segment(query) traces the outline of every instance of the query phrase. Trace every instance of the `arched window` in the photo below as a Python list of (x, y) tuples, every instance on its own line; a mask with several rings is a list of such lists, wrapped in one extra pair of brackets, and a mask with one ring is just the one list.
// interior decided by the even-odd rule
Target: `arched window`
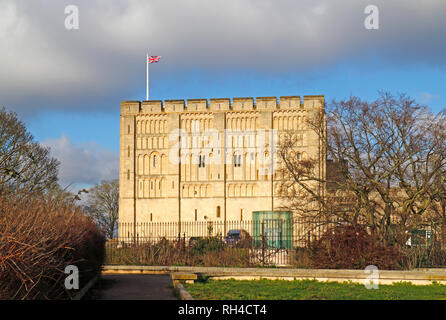
[(205, 157), (201, 155), (199, 155), (199, 163), (198, 167), (205, 167), (205, 162), (204, 164), (205, 158)]
[(156, 168), (157, 166), (157, 157), (155, 154), (153, 157), (153, 167)]
[(236, 155), (235, 153), (234, 158), (234, 167), (240, 167), (241, 165), (241, 155)]
[(217, 206), (217, 214), (216, 212), (217, 218), (219, 218), (221, 217), (221, 210), (220, 206)]

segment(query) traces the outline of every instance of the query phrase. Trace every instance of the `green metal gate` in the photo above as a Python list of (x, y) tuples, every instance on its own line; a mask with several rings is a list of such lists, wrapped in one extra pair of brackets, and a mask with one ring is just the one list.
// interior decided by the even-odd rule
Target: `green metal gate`
[(292, 228), (291, 213), (286, 211), (255, 211), (253, 214), (253, 231), (254, 245), (259, 246), (263, 244), (270, 248), (291, 249), (292, 245)]

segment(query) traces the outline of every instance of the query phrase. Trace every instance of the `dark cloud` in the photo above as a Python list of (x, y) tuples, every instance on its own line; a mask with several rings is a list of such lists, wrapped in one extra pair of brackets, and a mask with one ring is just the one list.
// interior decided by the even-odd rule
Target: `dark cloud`
[[(188, 1), (108, 0), (82, 1), (0, 0), (0, 49), (0, 90), (1, 104), (16, 108), (21, 113), (38, 111), (43, 108), (62, 109), (96, 110), (136, 95), (137, 88), (144, 88), (144, 57), (148, 48), (155, 54), (163, 56), (163, 74), (182, 77), (193, 69), (200, 69), (215, 76), (233, 69), (257, 70), (266, 75), (274, 75), (291, 70), (307, 70), (315, 67), (328, 66), (340, 61), (347, 61), (379, 55), (384, 61), (392, 64), (421, 63), (445, 67), (446, 44), (443, 40), (446, 27), (446, 3), (442, 0), (425, 0), (421, 3), (415, 0), (373, 1), (380, 11), (380, 29), (372, 31), (364, 29), (364, 8), (371, 2), (360, 0), (319, 1), (271, 0), (192, 0)], [(64, 28), (64, 7), (69, 4), (79, 5), (80, 14), (80, 29), (69, 31)]]

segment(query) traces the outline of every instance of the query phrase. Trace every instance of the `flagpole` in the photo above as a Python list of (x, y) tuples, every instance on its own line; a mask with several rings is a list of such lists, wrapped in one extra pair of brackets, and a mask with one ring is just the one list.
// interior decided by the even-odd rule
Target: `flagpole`
[(149, 56), (147, 53), (146, 58), (146, 68), (147, 66), (146, 75), (147, 79), (146, 84), (147, 88), (146, 86), (146, 100), (149, 100)]

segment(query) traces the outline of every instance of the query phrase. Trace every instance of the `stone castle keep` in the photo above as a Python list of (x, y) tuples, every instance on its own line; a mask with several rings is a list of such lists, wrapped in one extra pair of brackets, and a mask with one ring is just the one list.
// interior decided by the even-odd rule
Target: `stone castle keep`
[(292, 134), (299, 138), (300, 143), (290, 154), (297, 157), (319, 159), (319, 175), (325, 176), (325, 160), (323, 156), (323, 146), (317, 135), (306, 127), (305, 122), (312, 113), (324, 111), (324, 96), (300, 96), (246, 98), (202, 99), (180, 100), (152, 101), (122, 101), (120, 121), (120, 184), (119, 223), (205, 221), (242, 221), (252, 219), (252, 211), (277, 210), (282, 202), (276, 191), (279, 178), (273, 169), (280, 165), (275, 147), (284, 134)]

